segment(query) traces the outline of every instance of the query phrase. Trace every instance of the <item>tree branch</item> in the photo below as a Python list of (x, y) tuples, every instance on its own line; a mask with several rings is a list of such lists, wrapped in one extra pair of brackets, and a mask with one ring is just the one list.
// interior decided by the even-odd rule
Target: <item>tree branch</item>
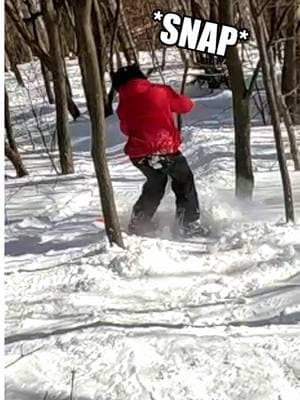
[(257, 13), (257, 16), (260, 16), (271, 1), (274, 1), (272, 0), (266, 0), (265, 2), (261, 7)]
[(21, 355), (15, 360), (5, 366), (5, 369), (10, 367), (15, 364), (22, 359), (26, 357), (31, 355), (40, 350), (44, 347), (44, 345), (36, 349), (32, 350), (32, 351), (25, 354), (23, 354), (23, 351), (21, 347)]
[(113, 28), (113, 32), (110, 45), (110, 73), (113, 73), (114, 69), (113, 58), (115, 45), (118, 32), (118, 28), (121, 12), (121, 0), (117, 0), (117, 4), (114, 22)]
[(257, 78), (258, 77), (261, 66), (261, 61), (260, 59), (257, 63), (256, 67), (252, 76), (247, 93), (246, 95), (249, 96), (251, 95), (255, 85)]
[[(250, 82), (249, 87), (246, 94), (248, 96), (250, 96), (254, 88), (256, 80), (258, 76), (261, 66), (261, 60), (259, 60), (257, 64)], [(288, 11), (289, 11), (290, 7), (287, 7), (281, 16), (274, 31), (275, 32), (276, 32), (281, 29), (283, 23)], [(271, 46), (273, 46), (276, 42), (289, 40), (292, 38), (289, 38), (279, 39), (275, 41), (274, 35), (270, 37), (268, 42), (266, 46), (267, 47), (267, 51), (269, 50)], [(262, 12), (257, 12), (255, 16), (256, 19), (261, 13)], [(270, 1), (271, 0), (268, 0), (267, 3)]]

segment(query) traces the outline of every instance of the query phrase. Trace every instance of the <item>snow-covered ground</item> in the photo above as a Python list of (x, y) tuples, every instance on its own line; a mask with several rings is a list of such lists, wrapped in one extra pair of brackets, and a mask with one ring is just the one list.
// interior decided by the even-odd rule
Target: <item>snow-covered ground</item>
[[(124, 235), (126, 250), (108, 247), (99, 218), (101, 214), (98, 190), (90, 154), (89, 124), (77, 62), (73, 60), (68, 63), (75, 99), (83, 114), (77, 122), (71, 122), (76, 174), (69, 176), (56, 176), (46, 154), (41, 149), (40, 133), (36, 128), (36, 119), (49, 140), (54, 128), (54, 108), (46, 103), (37, 65), (25, 65), (22, 70), (31, 93), (18, 87), (11, 74), (7, 74), (6, 79), (17, 138), (30, 176), (16, 180), (11, 165), (6, 162), (6, 261), (5, 265), (6, 317), (6, 400), (69, 399), (73, 379), (73, 400), (166, 400), (299, 400), (300, 393), (300, 226), (285, 225), (281, 184), (271, 126), (260, 125), (253, 105), (252, 145), (256, 185), (253, 203), (238, 202), (234, 197), (233, 135), (230, 92), (225, 90), (212, 92), (194, 85), (186, 88), (197, 104), (194, 109), (184, 120), (184, 151), (195, 174), (204, 222), (212, 226), (212, 238), (189, 242), (172, 242), (168, 227), (174, 219), (174, 197), (169, 189), (156, 218), (160, 221), (161, 231), (159, 238), (140, 238)], [(107, 120), (107, 153), (121, 225), (125, 231), (132, 205), (138, 196), (144, 179), (123, 154), (124, 138), (119, 131), (117, 119), (113, 116)], [(286, 139), (297, 216), (300, 220), (300, 174), (293, 171)], [(164, 75), (166, 81), (180, 86), (180, 70), (173, 61)], [(36, 148), (32, 149), (29, 133), (33, 136)], [(37, 111), (35, 120), (32, 114), (32, 108)]]

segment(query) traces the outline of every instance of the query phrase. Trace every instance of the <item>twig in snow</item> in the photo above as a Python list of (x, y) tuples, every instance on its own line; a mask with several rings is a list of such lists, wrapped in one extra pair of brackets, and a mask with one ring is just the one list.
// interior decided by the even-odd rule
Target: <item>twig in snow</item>
[(70, 396), (70, 400), (73, 400), (74, 386), (75, 376), (76, 370), (73, 369), (71, 372), (72, 376), (71, 381), (71, 389)]
[(22, 359), (42, 349), (43, 346), (42, 346), (38, 348), (33, 350), (32, 351), (25, 354), (23, 354), (23, 350), (21, 346), (21, 354), (17, 359), (10, 363), (5, 366), (5, 369), (15, 364)]

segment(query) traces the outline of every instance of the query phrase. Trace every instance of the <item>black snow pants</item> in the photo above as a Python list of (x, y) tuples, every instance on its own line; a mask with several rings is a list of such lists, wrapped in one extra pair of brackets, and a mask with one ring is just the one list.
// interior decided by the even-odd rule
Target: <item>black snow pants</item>
[(141, 195), (133, 208), (131, 220), (131, 224), (146, 224), (150, 222), (164, 195), (166, 186), (170, 176), (171, 180), (171, 185), (176, 198), (176, 217), (183, 226), (187, 226), (188, 224), (197, 220), (200, 215), (198, 198), (194, 182), (193, 174), (188, 164), (186, 159), (180, 151), (179, 153), (168, 155), (161, 155), (136, 159), (138, 158), (131, 159), (132, 163), (144, 174), (147, 179), (143, 187)]

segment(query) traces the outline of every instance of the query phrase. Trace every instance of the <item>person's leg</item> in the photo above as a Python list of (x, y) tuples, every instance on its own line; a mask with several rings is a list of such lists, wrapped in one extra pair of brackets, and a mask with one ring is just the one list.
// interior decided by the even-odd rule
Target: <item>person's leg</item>
[(161, 201), (164, 195), (168, 177), (164, 169), (165, 168), (157, 169), (152, 168), (148, 163), (146, 158), (142, 163), (132, 159), (133, 164), (142, 172), (147, 179), (143, 187), (141, 195), (133, 207), (133, 209), (129, 229), (133, 232), (147, 231), (151, 224), (151, 220)]
[(172, 179), (172, 190), (174, 191), (176, 198), (176, 216), (180, 224), (186, 226), (190, 223), (195, 221), (199, 219), (200, 215), (199, 204), (198, 197), (195, 185), (194, 180), (193, 174), (184, 156), (181, 153), (177, 155), (172, 157), (172, 161), (168, 170), (168, 172)]

